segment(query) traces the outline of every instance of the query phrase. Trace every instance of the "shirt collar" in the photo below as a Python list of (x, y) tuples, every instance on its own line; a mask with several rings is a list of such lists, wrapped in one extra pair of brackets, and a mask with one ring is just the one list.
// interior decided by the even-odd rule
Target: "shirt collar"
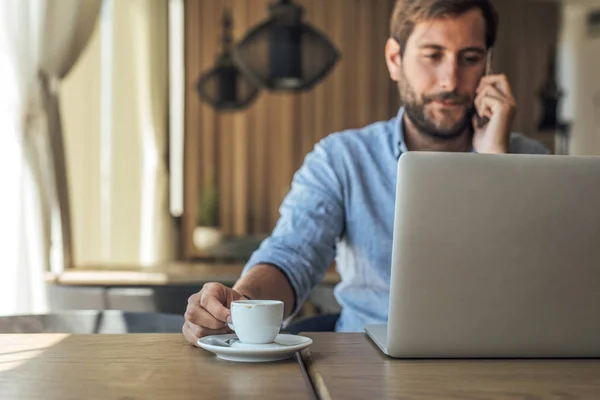
[(392, 144), (395, 158), (398, 159), (402, 153), (408, 152), (408, 150), (404, 138), (403, 118), (404, 112), (404, 107), (399, 107), (398, 113), (396, 117), (390, 120), (392, 133), (392, 138), (393, 142)]

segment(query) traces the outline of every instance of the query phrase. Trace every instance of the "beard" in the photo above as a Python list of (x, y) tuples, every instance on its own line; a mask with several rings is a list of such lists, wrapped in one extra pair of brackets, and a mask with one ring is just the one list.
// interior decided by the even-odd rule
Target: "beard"
[[(465, 131), (472, 132), (472, 118), (475, 113), (475, 109), (473, 103), (468, 95), (461, 95), (454, 91), (441, 92), (430, 95), (423, 95), (420, 99), (402, 72), (402, 77), (398, 82), (398, 86), (401, 98), (405, 109), (405, 113), (416, 129), (422, 134), (439, 141), (449, 141), (461, 136)], [(461, 116), (454, 118), (448, 110), (441, 109), (442, 117), (436, 119), (432, 112), (427, 113), (427, 106), (436, 101), (449, 101), (455, 104), (463, 106), (463, 111)]]

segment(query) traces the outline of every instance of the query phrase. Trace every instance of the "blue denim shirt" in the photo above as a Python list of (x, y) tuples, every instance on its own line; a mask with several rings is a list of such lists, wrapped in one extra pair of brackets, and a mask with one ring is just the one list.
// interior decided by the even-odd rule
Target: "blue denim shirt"
[[(297, 310), (305, 301), (314, 287), (321, 282), (331, 262), (335, 259), (341, 281), (335, 288), (335, 297), (343, 309), (336, 327), (336, 331), (363, 331), (364, 324), (387, 323), (391, 265), (391, 259), (397, 166), (401, 153), (407, 151), (403, 138), (402, 124), (403, 108), (399, 109), (398, 115), (388, 121), (377, 122), (363, 128), (334, 133), (322, 139), (306, 157), (300, 169), (295, 173), (290, 191), (280, 206), (280, 217), (272, 233), (252, 255), (244, 269), (242, 276), (255, 265), (261, 263), (273, 264), (282, 270), (288, 278), (295, 292)], [(510, 153), (548, 153), (544, 146), (519, 134), (511, 134)]]

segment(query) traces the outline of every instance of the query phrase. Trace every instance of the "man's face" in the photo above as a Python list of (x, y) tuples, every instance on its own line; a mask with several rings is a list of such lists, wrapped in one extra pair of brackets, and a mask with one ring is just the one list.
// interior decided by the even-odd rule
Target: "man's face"
[(485, 22), (480, 10), (475, 9), (458, 16), (435, 19), (417, 24), (407, 43), (402, 58), (398, 57), (399, 67), (397, 73), (397, 80), (401, 98), (404, 104), (406, 114), (415, 127), (422, 133), (441, 139), (449, 139), (461, 135), (470, 124), (474, 111), (474, 102), (476, 89), (485, 69)]

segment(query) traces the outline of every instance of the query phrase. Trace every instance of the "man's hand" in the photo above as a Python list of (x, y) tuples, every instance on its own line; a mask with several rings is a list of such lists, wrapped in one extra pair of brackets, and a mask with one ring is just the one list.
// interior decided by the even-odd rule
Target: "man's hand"
[(227, 321), (230, 316), (230, 305), (232, 301), (246, 299), (243, 295), (219, 283), (208, 283), (203, 286), (201, 291), (190, 296), (185, 314), (185, 320), (182, 331), (186, 339), (192, 344), (197, 345), (197, 340), (201, 337), (212, 335), (230, 333)]
[(226, 323), (231, 314), (230, 310), (231, 302), (238, 300), (249, 299), (249, 295), (252, 299), (279, 300), (284, 301), (285, 307), (284, 315), (288, 316), (295, 304), (294, 290), (285, 274), (277, 267), (267, 264), (260, 264), (255, 266), (246, 274), (235, 283), (233, 290), (219, 283), (208, 283), (204, 285), (201, 291), (189, 297), (185, 316), (185, 322), (182, 330), (185, 337), (190, 343), (197, 345), (197, 340), (201, 337), (232, 332)]
[(478, 123), (478, 118), (474, 115), (473, 122), (474, 129), (473, 146), (474, 150), (479, 153), (492, 153), (499, 154), (508, 152), (510, 134), (516, 111), (516, 102), (514, 98), (508, 81), (505, 75), (489, 75), (482, 78), (478, 87), (474, 104), (479, 116), (489, 119), (487, 123), (479, 128)]

